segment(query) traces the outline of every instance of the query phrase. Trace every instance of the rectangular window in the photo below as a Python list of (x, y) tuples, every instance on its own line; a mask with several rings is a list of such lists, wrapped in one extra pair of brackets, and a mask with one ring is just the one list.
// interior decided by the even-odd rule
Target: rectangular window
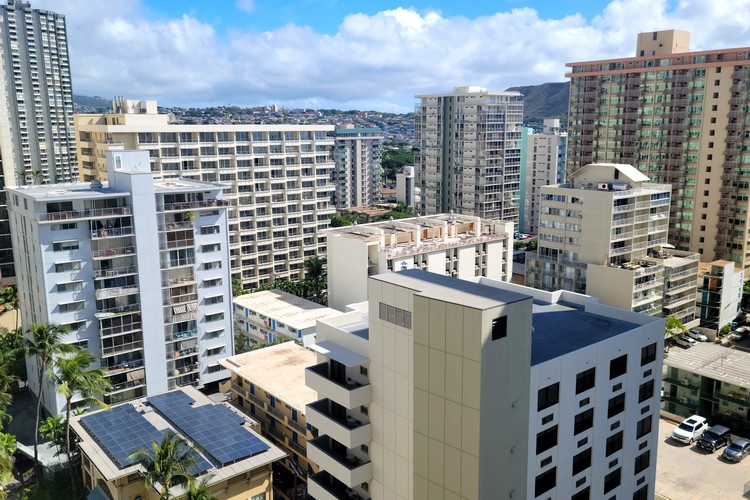
[(56, 288), (57, 292), (60, 293), (68, 292), (79, 291), (83, 289), (83, 281), (74, 281), (76, 282), (71, 282), (57, 283)]
[(634, 492), (633, 496), (633, 500), (649, 500), (649, 492), (648, 485), (646, 485)]
[(206, 297), (204, 303), (205, 301), (205, 305), (211, 305), (223, 303), (223, 296), (221, 295), (217, 295), (219, 296)]
[(611, 418), (623, 412), (625, 407), (625, 395), (624, 393), (610, 399), (608, 403), (608, 418)]
[(639, 403), (641, 403), (652, 397), (654, 394), (654, 381), (650, 380), (640, 385), (639, 390)]
[(55, 224), (51, 226), (51, 230), (53, 231), (66, 230), (77, 229), (77, 223), (65, 223), (61, 224)]
[(641, 366), (645, 366), (647, 364), (652, 362), (656, 360), (656, 355), (657, 343), (653, 343), (647, 346), (646, 346), (641, 349)]
[(556, 486), (556, 467), (553, 468), (539, 475), (535, 479), (535, 496), (537, 497), (543, 494), (552, 489)]
[(626, 373), (627, 369), (627, 355), (623, 355), (610, 361), (610, 380), (611, 380)]
[(581, 372), (576, 375), (576, 394), (579, 394), (594, 387), (595, 385), (595, 368), (591, 368), (582, 372)]
[(620, 450), (623, 446), (623, 431), (619, 431), (619, 432), (607, 438), (606, 443), (606, 456), (608, 457), (614, 453)]
[(79, 243), (76, 239), (76, 241), (67, 241), (57, 242), (53, 243), (53, 251), (57, 252), (62, 251), (79, 250)]
[(224, 319), (224, 312), (219, 312), (221, 313), (209, 314), (205, 316), (205, 320), (207, 323), (210, 322), (220, 321)]
[(577, 435), (593, 426), (593, 416), (594, 412), (592, 408), (585, 411), (576, 415), (574, 419), (574, 435)]
[(214, 278), (216, 279), (204, 280), (203, 283), (203, 288), (208, 288), (221, 286), (222, 284), (222, 278)]
[(77, 321), (75, 322), (67, 323), (60, 325), (65, 327), (66, 328), (68, 332), (75, 332), (82, 329), (86, 327), (86, 321)]
[[(571, 500), (590, 500), (590, 488), (588, 485), (587, 487), (580, 491), (574, 494), (571, 498)], [(585, 478), (583, 478), (584, 480), (585, 482)]]
[(538, 392), (538, 398), (537, 411), (541, 411), (554, 405), (559, 402), (559, 383), (556, 383), (541, 389)]
[(648, 450), (643, 453), (637, 457), (636, 456), (634, 467), (634, 474), (636, 475), (640, 473), (648, 468), (650, 464), (650, 451)]
[(83, 310), (85, 306), (83, 301), (78, 301), (76, 302), (60, 304), (59, 307), (59, 312), (64, 313), (78, 311)]
[(201, 250), (203, 252), (213, 252), (220, 251), (222, 246), (218, 243), (214, 243), (216, 244), (202, 245)]
[(218, 234), (220, 233), (220, 226), (216, 225), (218, 226), (201, 226), (200, 231), (201, 235), (205, 235)]
[(206, 352), (206, 356), (212, 356), (222, 354), (226, 352), (226, 348), (223, 346), (214, 348), (208, 349), (206, 349), (205, 354)]
[(589, 448), (577, 454), (573, 457), (572, 466), (572, 475), (574, 476), (591, 467), (592, 448)]
[(220, 330), (215, 330), (206, 332), (206, 338), (209, 339), (213, 339), (220, 338), (224, 336), (224, 330), (222, 329), (218, 329)]
[(200, 142), (215, 142), (215, 133), (213, 132), (200, 132), (199, 134), (199, 138)]
[(503, 316), (498, 318), (497, 318), (492, 321), (492, 337), (491, 337), (493, 341), (498, 340), (507, 336), (507, 316)]
[(650, 433), (652, 429), (652, 416), (648, 416), (638, 421), (636, 431), (636, 439), (639, 439), (644, 436)]
[(219, 364), (215, 364), (217, 365), (211, 365), (207, 367), (207, 372), (210, 373), (215, 373), (222, 370), (222, 366)]
[(203, 270), (206, 270), (219, 269), (223, 266), (221, 261), (214, 261), (212, 262), (207, 262), (203, 264)]
[(620, 485), (621, 481), (621, 469), (618, 469), (609, 474), (606, 475), (604, 481), (604, 492), (605, 494), (611, 491)]
[(557, 445), (558, 437), (558, 425), (551, 428), (538, 433), (536, 439), (536, 453), (539, 454)]
[(76, 271), (81, 269), (81, 261), (71, 261), (73, 262), (55, 263), (55, 272), (65, 272)]

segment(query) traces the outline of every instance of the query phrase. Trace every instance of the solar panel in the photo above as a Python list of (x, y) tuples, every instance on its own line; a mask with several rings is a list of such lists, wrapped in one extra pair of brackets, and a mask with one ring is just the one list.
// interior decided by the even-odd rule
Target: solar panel
[[(149, 422), (130, 404), (116, 406), (109, 412), (103, 411), (81, 418), (81, 424), (117, 466), (120, 470), (133, 464), (127, 457), (133, 452), (141, 449), (152, 450), (152, 442), (160, 443), (167, 430), (158, 430)], [(190, 475), (199, 475), (212, 468), (211, 464), (197, 452), (191, 451), (197, 463), (190, 470)]]
[(261, 453), (269, 449), (269, 446), (243, 427), (245, 419), (231, 411), (228, 407), (220, 404), (211, 404), (193, 407), (194, 400), (181, 391), (174, 391), (149, 398), (149, 403), (155, 408), (177, 428), (197, 444), (218, 462), (223, 465)]

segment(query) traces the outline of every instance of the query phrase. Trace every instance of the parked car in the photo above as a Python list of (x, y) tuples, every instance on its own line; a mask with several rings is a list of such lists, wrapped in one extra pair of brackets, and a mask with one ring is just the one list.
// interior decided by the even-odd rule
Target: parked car
[(750, 333), (750, 330), (746, 327), (739, 327), (734, 330), (734, 331), (730, 336), (731, 339), (735, 341), (741, 341), (746, 339)]
[(731, 461), (736, 462), (740, 462), (744, 457), (750, 453), (750, 440), (742, 438), (732, 441), (723, 452), (723, 457)]
[(675, 344), (684, 348), (688, 348), (691, 347), (697, 343), (696, 341), (691, 338), (684, 335), (675, 338), (674, 341)]
[(688, 330), (687, 335), (689, 337), (695, 340), (700, 342), (704, 342), (708, 341), (708, 337), (704, 334), (698, 331), (693, 329), (694, 330)]
[(706, 418), (697, 415), (693, 415), (682, 422), (672, 431), (672, 438), (676, 440), (687, 444), (691, 444), (696, 440), (701, 437), (708, 427)]
[(726, 427), (719, 425), (714, 425), (703, 433), (703, 434), (697, 441), (697, 446), (703, 449), (713, 452), (720, 448), (729, 444), (731, 440), (731, 431)]

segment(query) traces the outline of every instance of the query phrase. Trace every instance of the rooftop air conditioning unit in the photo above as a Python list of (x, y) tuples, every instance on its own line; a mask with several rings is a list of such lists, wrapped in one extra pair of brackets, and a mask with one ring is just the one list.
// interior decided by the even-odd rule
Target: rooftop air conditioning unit
[(608, 190), (609, 188), (609, 187), (608, 183), (598, 183), (598, 190)]
[(690, 380), (686, 378), (684, 378), (680, 381), (682, 385), (689, 385)]
[(686, 397), (680, 397), (679, 399), (680, 403), (685, 404), (689, 401), (688, 400)]

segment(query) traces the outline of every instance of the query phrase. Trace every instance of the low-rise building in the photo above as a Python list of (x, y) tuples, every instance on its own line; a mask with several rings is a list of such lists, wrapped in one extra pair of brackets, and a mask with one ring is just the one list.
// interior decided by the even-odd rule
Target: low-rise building
[[(283, 490), (294, 489), (296, 497), (303, 498), (306, 491), (306, 477), (319, 471), (317, 465), (307, 458), (307, 441), (317, 436), (317, 430), (306, 422), (306, 405), (313, 403), (317, 398), (317, 394), (305, 385), (305, 369), (317, 363), (316, 353), (291, 341), (226, 358), (220, 362), (231, 372), (232, 402), (261, 422), (261, 433), (279, 446), (289, 457), (279, 463), (285, 470), (280, 472), (283, 485), (276, 486)], [(289, 492), (283, 491), (288, 497), (295, 498)]]
[[(211, 495), (218, 500), (261, 499), (272, 499), (272, 464), (284, 458), (287, 454), (253, 430), (257, 423), (229, 405), (212, 401), (195, 388), (187, 387), (166, 393), (117, 405), (110, 410), (102, 410), (71, 418), (71, 427), (79, 439), (78, 445), (81, 452), (83, 486), (89, 490), (98, 490), (99, 494), (96, 498), (107, 498), (115, 500), (159, 500), (160, 483), (149, 489), (143, 479), (144, 467), (131, 461), (129, 455), (138, 450), (151, 449), (153, 443), (160, 443), (165, 433), (172, 432), (185, 439), (192, 448), (196, 464), (190, 472), (197, 481), (205, 481)], [(185, 485), (174, 485), (169, 490), (174, 499), (185, 493)]]
[(367, 300), (367, 279), (369, 275), (415, 268), (464, 279), (482, 276), (509, 282), (511, 275), (513, 236), (513, 224), (509, 222), (485, 220), (478, 217), (450, 214), (433, 215), (342, 227), (327, 231), (329, 257), (328, 278), (328, 295), (330, 307), (343, 311), (346, 305)]
[(713, 262), (700, 264), (698, 279), (698, 295), (697, 306), (701, 326), (717, 331), (724, 326), (733, 322), (740, 313), (745, 273), (744, 269), (736, 267), (733, 261), (718, 260)]
[(340, 312), (281, 290), (274, 289), (237, 296), (233, 300), (235, 328), (245, 336), (248, 344), (270, 343), (283, 338), (289, 338), (302, 342), (306, 345), (314, 340), (316, 321), (341, 314)]

